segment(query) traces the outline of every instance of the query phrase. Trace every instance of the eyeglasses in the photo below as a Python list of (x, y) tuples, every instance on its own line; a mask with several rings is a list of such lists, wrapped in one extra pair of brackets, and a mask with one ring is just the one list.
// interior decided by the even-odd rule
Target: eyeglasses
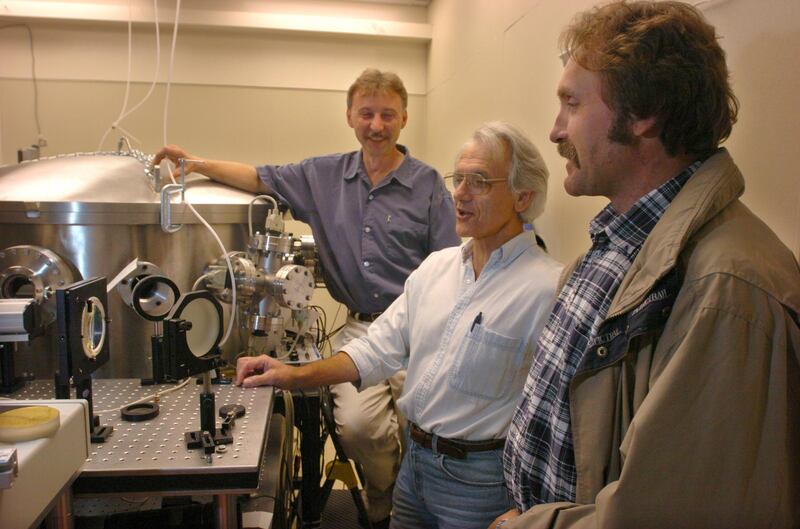
[(488, 193), (491, 188), (492, 182), (506, 182), (507, 178), (488, 178), (484, 175), (479, 173), (470, 173), (454, 172), (446, 175), (444, 179), (452, 179), (453, 187), (455, 189), (459, 188), (462, 182), (466, 182), (468, 193), (476, 195), (480, 195)]

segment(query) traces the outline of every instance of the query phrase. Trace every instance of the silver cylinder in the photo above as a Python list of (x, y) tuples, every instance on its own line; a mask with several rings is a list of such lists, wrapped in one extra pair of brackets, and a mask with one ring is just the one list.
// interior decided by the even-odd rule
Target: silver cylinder
[[(110, 279), (135, 258), (158, 265), (164, 275), (176, 283), (181, 292), (187, 292), (209, 263), (216, 261), (222, 250), (185, 204), (172, 203), (172, 223), (183, 226), (174, 233), (165, 233), (160, 227), (160, 197), (152, 188), (141, 157), (118, 155), (108, 153), (59, 157), (0, 168), (0, 249), (18, 245), (35, 245), (49, 249), (72, 263), (84, 279), (103, 275)], [(108, 295), (108, 309), (111, 320), (109, 331), (111, 359), (97, 374), (103, 377), (145, 377), (150, 375), (150, 349), (151, 323), (135, 314), (123, 301), (115, 290)], [(251, 195), (213, 182), (201, 176), (191, 175), (187, 180), (186, 198), (215, 229), (227, 251), (240, 250), (248, 245), (247, 212)], [(32, 372), (39, 378), (49, 378), (57, 366), (52, 327), (44, 337), (21, 345), (15, 359), (20, 371)], [(232, 360), (239, 351), (238, 333), (233, 332), (222, 353)], [(267, 206), (258, 204), (253, 207), (255, 223), (263, 223)], [(230, 311), (226, 306), (226, 324)]]

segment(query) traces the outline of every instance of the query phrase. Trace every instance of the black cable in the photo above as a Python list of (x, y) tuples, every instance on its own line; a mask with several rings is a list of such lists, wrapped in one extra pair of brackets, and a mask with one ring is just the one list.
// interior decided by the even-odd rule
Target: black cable
[(321, 306), (317, 305), (313, 305), (309, 308), (316, 310), (319, 315), (317, 322), (319, 323), (316, 326), (317, 330), (316, 343), (319, 348), (323, 342), (322, 338), (326, 336), (327, 328), (327, 313)]

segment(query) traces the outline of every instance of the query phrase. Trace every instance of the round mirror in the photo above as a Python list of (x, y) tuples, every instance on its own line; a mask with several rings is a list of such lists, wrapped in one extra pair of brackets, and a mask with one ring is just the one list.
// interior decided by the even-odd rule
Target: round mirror
[(83, 308), (81, 320), (81, 338), (82, 348), (85, 356), (90, 359), (95, 359), (102, 349), (106, 338), (106, 314), (105, 309), (101, 301), (96, 297), (92, 296), (86, 302)]
[(177, 299), (180, 295), (178, 288), (173, 281), (163, 276), (152, 275), (144, 278), (138, 281), (132, 290), (132, 306), (134, 310), (139, 316), (152, 321), (160, 321), (164, 319), (172, 309)]
[(197, 298), (186, 304), (180, 316), (187, 321), (191, 322), (192, 326), (186, 335), (187, 345), (194, 356), (200, 358), (214, 351), (219, 339), (222, 323), (219, 312), (210, 299)]

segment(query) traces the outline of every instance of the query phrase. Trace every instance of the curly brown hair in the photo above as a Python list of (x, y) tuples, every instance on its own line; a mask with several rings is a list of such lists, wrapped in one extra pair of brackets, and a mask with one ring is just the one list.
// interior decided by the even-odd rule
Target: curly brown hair
[(622, 0), (578, 14), (560, 37), (561, 48), (582, 67), (600, 74), (604, 100), (617, 115), (609, 135), (610, 139), (624, 143), (630, 143), (629, 123), (633, 119), (656, 117), (661, 128), (660, 139), (669, 155), (690, 154), (699, 155), (711, 152), (729, 136), (738, 113), (739, 103), (731, 89), (724, 51), (719, 45), (715, 30), (695, 7), (678, 1), (641, 1), (627, 2)]

